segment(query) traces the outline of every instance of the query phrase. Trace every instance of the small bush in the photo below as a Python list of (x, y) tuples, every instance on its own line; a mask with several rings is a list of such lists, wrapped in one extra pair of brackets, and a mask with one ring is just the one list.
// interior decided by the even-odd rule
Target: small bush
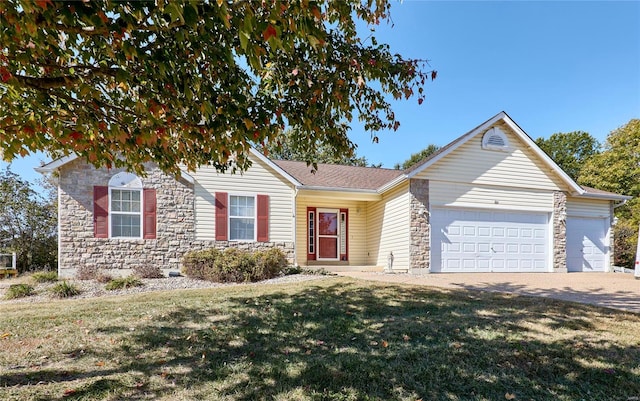
[(143, 265), (141, 266), (137, 266), (133, 268), (134, 274), (136, 277), (153, 279), (158, 278), (163, 278), (164, 276), (159, 266), (147, 265)]
[(258, 252), (255, 255), (257, 266), (257, 268), (254, 275), (256, 280), (262, 280), (272, 278), (280, 275), (287, 266), (288, 263), (285, 254), (278, 248), (272, 248), (266, 251)]
[(183, 263), (183, 273), (187, 276), (194, 278), (218, 282), (250, 282), (263, 280), (275, 277), (281, 274), (287, 263), (284, 253), (276, 247), (266, 251), (250, 252), (234, 248), (228, 248), (223, 251), (214, 248), (202, 251), (193, 251), (184, 256)]
[(32, 285), (26, 284), (20, 283), (22, 284), (14, 284), (9, 286), (5, 295), (7, 299), (14, 299), (26, 297), (34, 294), (34, 289)]
[(113, 280), (114, 279), (113, 276), (110, 275), (104, 272), (100, 271), (95, 278), (96, 281), (100, 283), (105, 284)]
[(75, 278), (79, 280), (92, 280), (96, 279), (99, 275), (101, 270), (96, 267), (89, 267), (84, 265), (79, 267), (76, 271)]
[(113, 279), (106, 284), (105, 289), (110, 291), (128, 288), (142, 286), (143, 284), (139, 279), (133, 276), (129, 276), (122, 278), (117, 278)]
[(211, 269), (215, 261), (222, 253), (219, 249), (213, 248), (200, 251), (192, 251), (187, 253), (183, 258), (183, 264), (182, 273), (189, 277), (202, 280), (207, 280), (207, 271)]
[(37, 283), (55, 282), (59, 279), (58, 278), (57, 272), (53, 271), (48, 271), (44, 272), (37, 272), (31, 275), (33, 281)]
[(63, 281), (58, 283), (51, 287), (50, 292), (55, 296), (61, 298), (66, 298), (75, 296), (80, 294), (80, 290), (75, 286), (71, 284), (66, 281)]

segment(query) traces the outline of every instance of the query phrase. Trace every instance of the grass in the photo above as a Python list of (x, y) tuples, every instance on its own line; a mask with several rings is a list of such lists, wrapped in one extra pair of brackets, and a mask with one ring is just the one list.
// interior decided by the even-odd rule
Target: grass
[(505, 400), (629, 400), (640, 396), (640, 352), (637, 336), (640, 331), (640, 315), (540, 298), (362, 282), (344, 278), (328, 278), (323, 280), (282, 285), (247, 285), (215, 289), (162, 292), (84, 300), (53, 301), (36, 305), (5, 304), (0, 318), (0, 400), (106, 400), (137, 399), (183, 400)]

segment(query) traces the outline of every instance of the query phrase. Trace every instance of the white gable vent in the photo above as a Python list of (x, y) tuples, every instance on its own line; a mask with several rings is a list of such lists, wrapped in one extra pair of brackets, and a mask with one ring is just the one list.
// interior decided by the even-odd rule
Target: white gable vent
[(482, 148), (485, 149), (492, 150), (509, 151), (509, 143), (505, 133), (501, 129), (497, 127), (493, 127), (485, 133), (482, 139)]

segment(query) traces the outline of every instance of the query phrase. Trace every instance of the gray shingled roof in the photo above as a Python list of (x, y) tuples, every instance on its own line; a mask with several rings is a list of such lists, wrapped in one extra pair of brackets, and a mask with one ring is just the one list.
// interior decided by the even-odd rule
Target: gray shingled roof
[(304, 162), (297, 161), (273, 160), (276, 165), (293, 177), (305, 186), (335, 188), (356, 189), (375, 190), (403, 174), (402, 170), (378, 168), (328, 164), (318, 164), (318, 170), (312, 174), (312, 167)]
[[(586, 194), (603, 195), (611, 196), (616, 197), (626, 197), (626, 196), (619, 194), (590, 187), (582, 185), (580, 186), (585, 190)], [(630, 198), (632, 197), (627, 197)]]

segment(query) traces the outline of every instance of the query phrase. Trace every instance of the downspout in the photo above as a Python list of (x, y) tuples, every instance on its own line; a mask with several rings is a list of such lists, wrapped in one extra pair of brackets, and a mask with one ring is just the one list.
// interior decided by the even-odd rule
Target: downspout
[(58, 235), (57, 242), (58, 253), (57, 257), (58, 263), (57, 274), (58, 272), (58, 277), (61, 277), (61, 247), (61, 211), (60, 200), (61, 196), (60, 179), (58, 179), (57, 192), (57, 231)]
[(623, 200), (619, 203), (616, 204), (615, 202), (613, 205), (613, 209), (615, 209), (626, 204), (628, 201), (628, 199), (625, 199)]
[(296, 219), (297, 213), (297, 203), (298, 187), (294, 185), (293, 200), (292, 204), (293, 212), (292, 218), (293, 220), (293, 259), (294, 257), (293, 263), (294, 267), (298, 267), (297, 254), (297, 223)]

